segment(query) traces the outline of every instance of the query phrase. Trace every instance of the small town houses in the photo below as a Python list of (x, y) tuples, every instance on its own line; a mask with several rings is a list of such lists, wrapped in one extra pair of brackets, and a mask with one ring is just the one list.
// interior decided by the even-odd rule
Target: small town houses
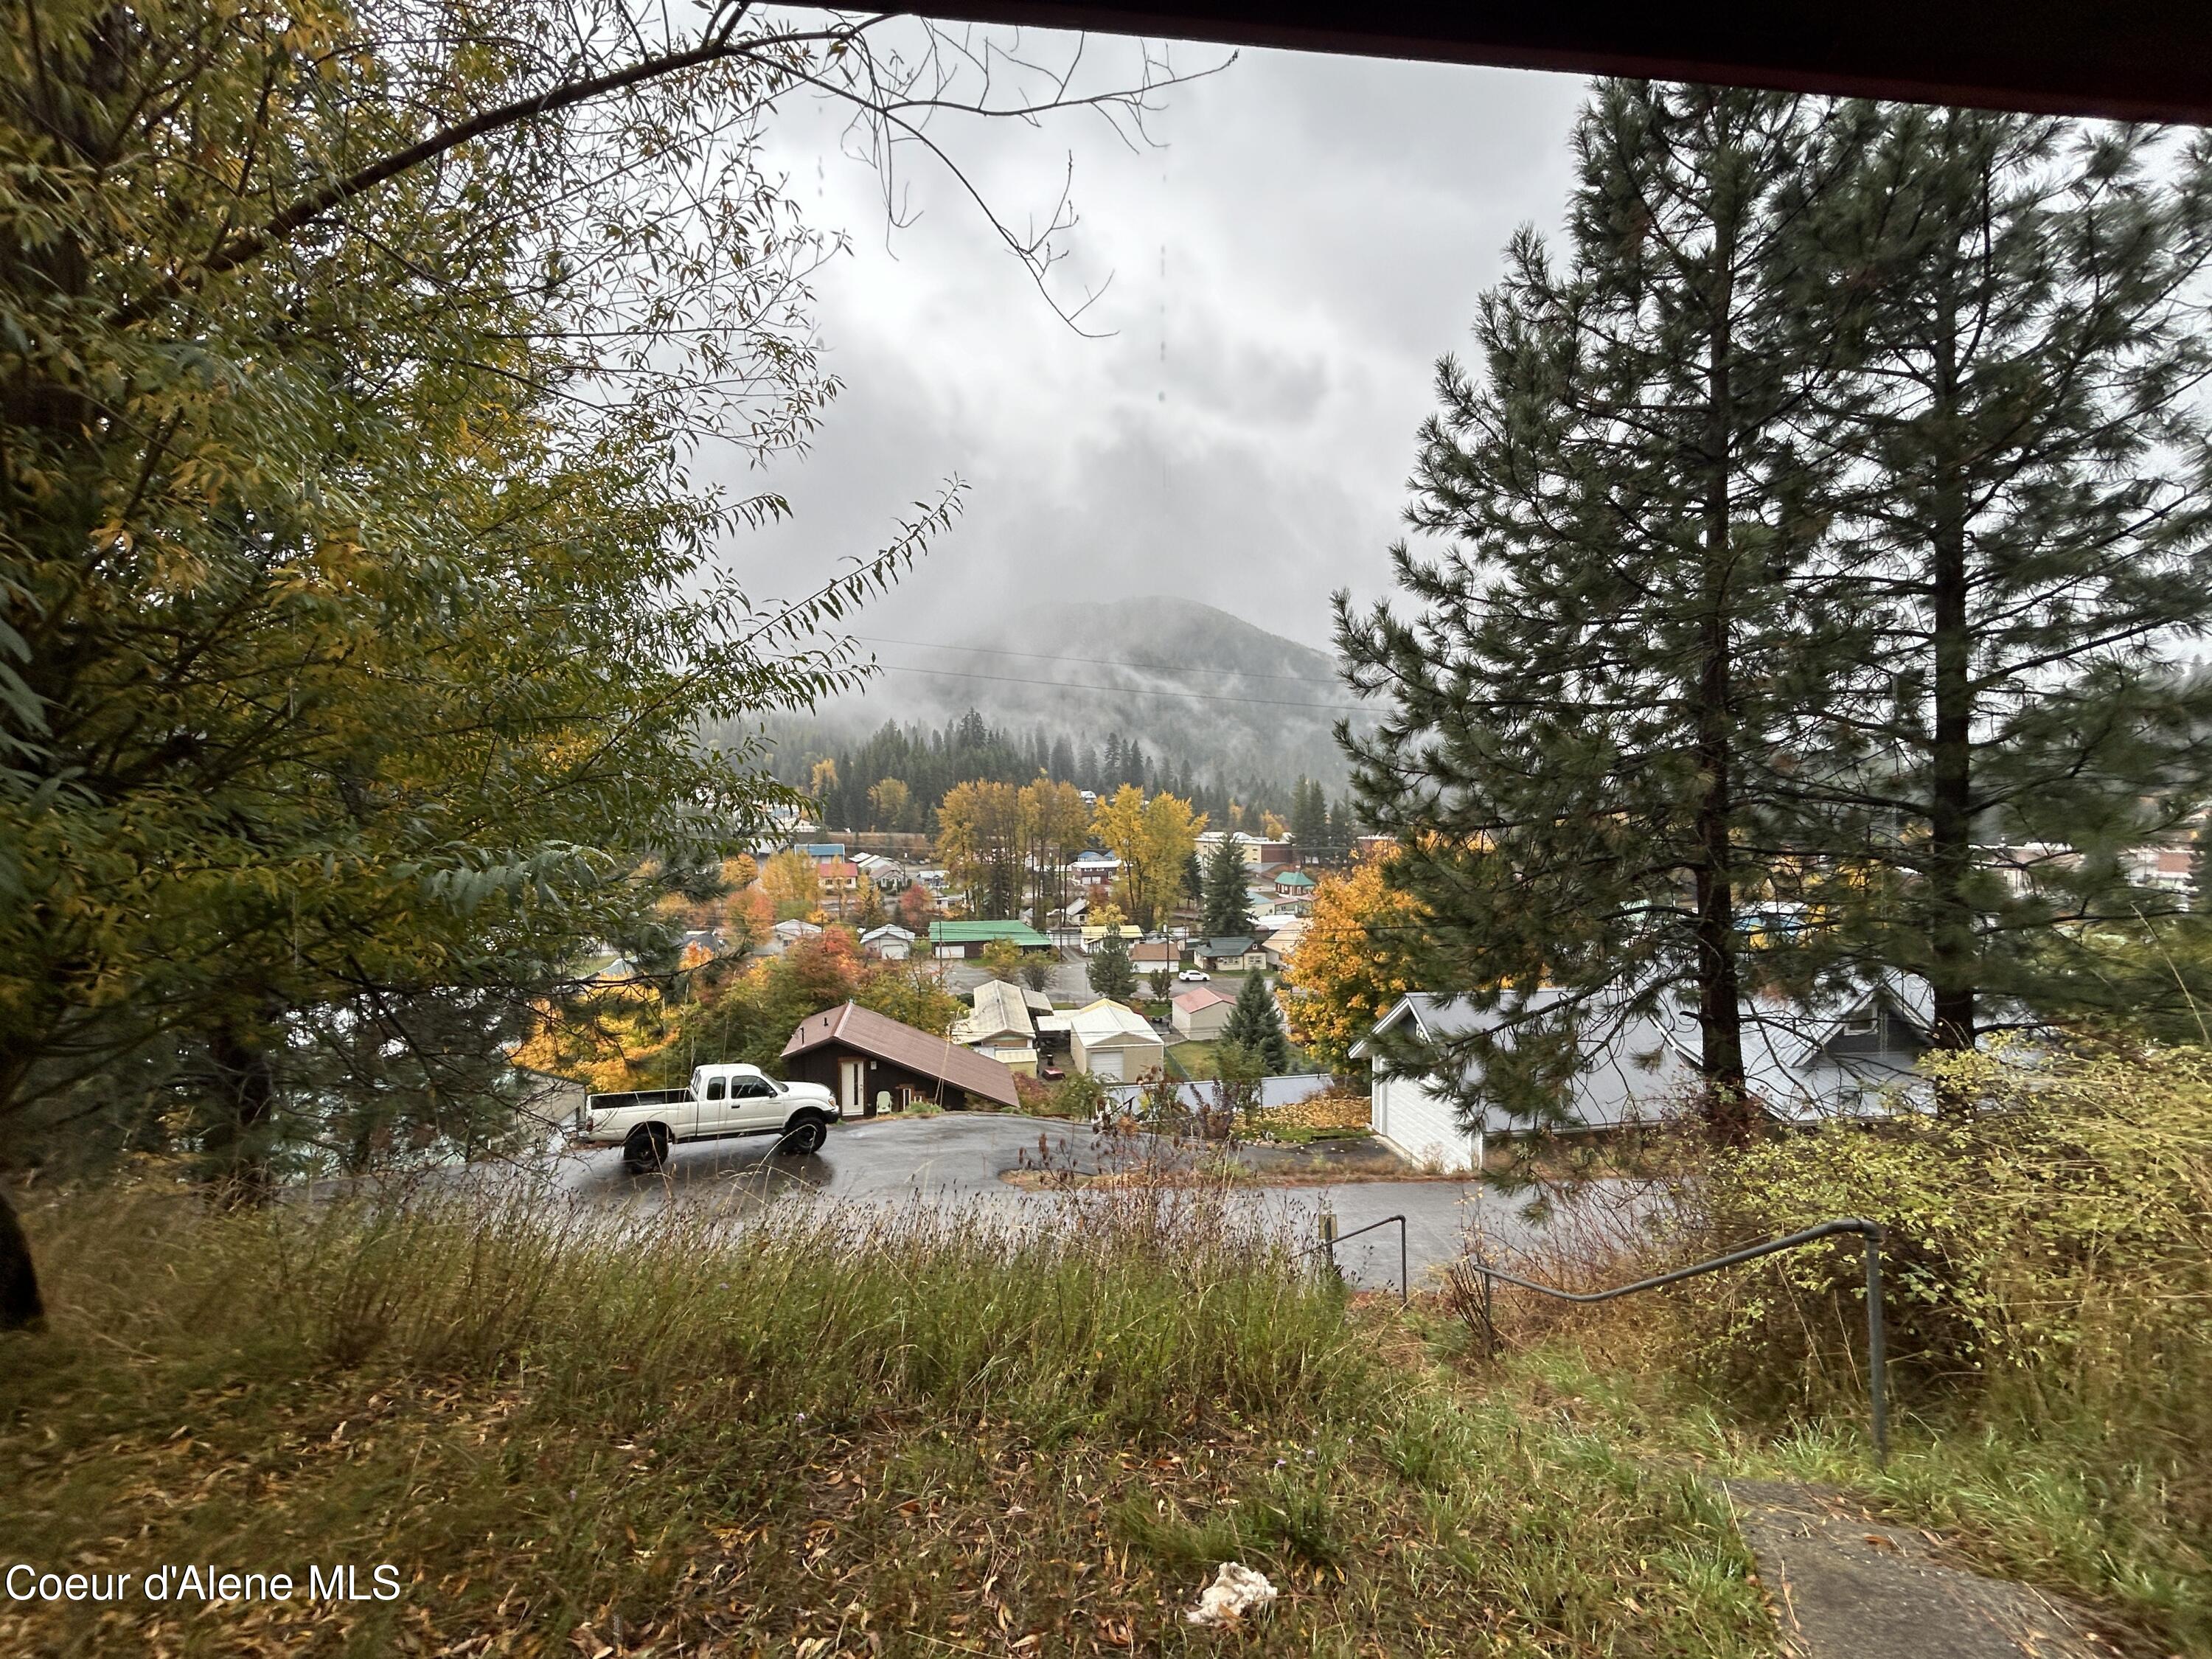
[[(1194, 937), (1187, 922), (1150, 933), (1126, 921), (1111, 927), (1094, 918), (1109, 908), (1123, 866), (1113, 854), (1092, 849), (1070, 861), (1067, 904), (1037, 920), (938, 915), (924, 923), (902, 919), (892, 907), (912, 885), (943, 896), (945, 874), (906, 852), (855, 847), (793, 822), (779, 843), (760, 848), (763, 859), (796, 854), (811, 866), (814, 906), (811, 915), (781, 918), (750, 945), (750, 954), (773, 959), (838, 928), (851, 932), (865, 955), (881, 961), (930, 963), (940, 975), (1005, 944), (1028, 957), (1079, 964), (1113, 932), (1126, 944), (1139, 979), (1279, 970), (1309, 908), (1314, 878), (1294, 866), (1290, 844), (1238, 836), (1255, 931), (1230, 938)], [(1049, 994), (994, 977), (967, 990), (968, 1010), (945, 1032), (923, 1031), (851, 1003), (811, 1014), (792, 1032), (781, 1052), (786, 1074), (830, 1087), (845, 1115), (865, 1116), (924, 1102), (951, 1108), (1018, 1105), (1014, 1079), (1086, 1073), (1112, 1085), (1131, 1085), (1165, 1072), (1170, 1043), (1218, 1042), (1235, 1004), (1234, 986), (1183, 983), (1158, 1024), (1132, 1006), (1098, 996), (1077, 1006), (1057, 1006)], [(720, 931), (696, 928), (683, 939), (686, 965), (701, 965), (732, 948)], [(603, 979), (629, 977), (635, 969), (619, 959), (600, 972)]]

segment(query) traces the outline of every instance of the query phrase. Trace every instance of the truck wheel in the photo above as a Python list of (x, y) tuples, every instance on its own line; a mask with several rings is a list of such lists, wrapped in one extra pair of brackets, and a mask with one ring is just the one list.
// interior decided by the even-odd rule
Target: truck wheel
[(641, 1126), (631, 1133), (623, 1147), (623, 1161), (625, 1170), (634, 1176), (660, 1170), (666, 1162), (668, 1146), (667, 1131), (661, 1125)]
[(809, 1117), (790, 1126), (775, 1146), (775, 1155), (805, 1156), (817, 1152), (826, 1140), (826, 1127), (819, 1118)]

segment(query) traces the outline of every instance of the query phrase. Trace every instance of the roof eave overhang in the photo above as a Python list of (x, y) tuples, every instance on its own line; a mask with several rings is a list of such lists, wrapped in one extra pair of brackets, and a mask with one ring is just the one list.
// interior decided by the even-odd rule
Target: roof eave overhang
[(1419, 0), (1356, 8), (1304, 0), (1158, 0), (1123, 6), (1085, 0), (944, 0), (920, 10), (945, 19), (1556, 71), (1756, 85), (1789, 90), (2151, 121), (2212, 122), (2212, 9), (2186, 0), (1867, 0), (1850, 8), (1771, 3), (1773, 0), (1564, 1), (1511, 6)]

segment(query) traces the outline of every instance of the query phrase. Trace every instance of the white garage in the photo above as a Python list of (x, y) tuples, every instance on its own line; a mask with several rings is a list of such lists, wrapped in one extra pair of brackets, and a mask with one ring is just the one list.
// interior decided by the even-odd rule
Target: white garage
[[(1929, 1042), (1924, 1009), (1915, 1006), (1911, 988), (1887, 980), (1806, 1007), (1747, 1000), (1743, 1009), (1746, 1075), (1750, 1091), (1770, 1115), (1786, 1121), (1884, 1115), (1914, 1099), (1914, 1064)], [(1662, 1119), (1692, 1098), (1698, 1078), (1698, 1033), (1693, 1015), (1675, 999), (1650, 1008), (1617, 1007), (1618, 1018), (1591, 1019), (1579, 1073), (1568, 1087), (1563, 1129), (1602, 1130)], [(1526, 1127), (1492, 1112), (1471, 1130), (1462, 1127), (1450, 1103), (1425, 1073), (1390, 1072), (1375, 1038), (1406, 1021), (1422, 1042), (1504, 1024), (1502, 1012), (1479, 1010), (1461, 999), (1413, 993), (1400, 999), (1351, 1054), (1370, 1061), (1370, 1123), (1376, 1133), (1418, 1164), (1446, 1171), (1480, 1168), (1485, 1139)], [(1528, 1006), (1540, 1012), (1554, 993), (1538, 993)]]
[(1467, 1133), (1459, 1127), (1452, 1104), (1439, 1096), (1425, 1078), (1414, 1074), (1391, 1076), (1378, 1061), (1375, 1066), (1370, 1088), (1370, 1124), (1376, 1135), (1390, 1143), (1419, 1166), (1444, 1173), (1468, 1172), (1480, 1166), (1483, 1135)]

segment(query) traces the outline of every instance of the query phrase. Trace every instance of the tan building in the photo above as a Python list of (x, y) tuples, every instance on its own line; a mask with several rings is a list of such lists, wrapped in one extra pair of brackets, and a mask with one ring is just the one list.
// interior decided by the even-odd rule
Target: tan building
[(1147, 1020), (1124, 1005), (1102, 998), (1067, 1016), (1073, 1069), (1110, 1081), (1134, 1081), (1149, 1073), (1165, 1069), (1165, 1043)]
[(1210, 1041), (1220, 1037), (1235, 1005), (1234, 1000), (1206, 986), (1197, 986), (1174, 998), (1170, 1024), (1185, 1039)]

